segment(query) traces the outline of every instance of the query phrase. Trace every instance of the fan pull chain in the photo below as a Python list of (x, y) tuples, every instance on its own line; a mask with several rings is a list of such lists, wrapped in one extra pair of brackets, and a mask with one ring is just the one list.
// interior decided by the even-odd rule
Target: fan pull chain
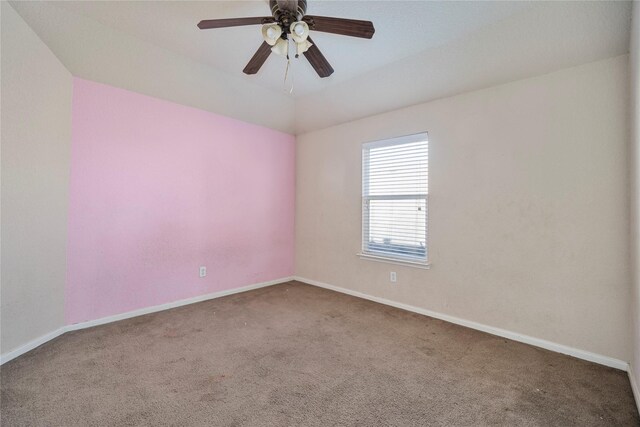
[(293, 67), (292, 68), (289, 52), (289, 42), (287, 41), (288, 44), (287, 49), (287, 62), (284, 79), (283, 84), (286, 92), (287, 90), (287, 79), (289, 75), (289, 70), (291, 67), (291, 85), (288, 91), (289, 94), (292, 94), (294, 86), (294, 82)]

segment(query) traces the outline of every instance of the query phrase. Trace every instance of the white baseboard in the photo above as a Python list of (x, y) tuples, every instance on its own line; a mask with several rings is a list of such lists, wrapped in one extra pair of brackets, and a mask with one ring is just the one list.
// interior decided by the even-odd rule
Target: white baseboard
[(634, 374), (634, 369), (631, 364), (629, 364), (628, 373), (633, 393), (638, 410), (640, 413), (640, 390), (639, 385)]
[(629, 365), (627, 362), (617, 359), (583, 350), (514, 332), (490, 326), (467, 320), (434, 311), (397, 302), (383, 298), (373, 296), (348, 289), (335, 286), (303, 277), (295, 276), (294, 280), (357, 297), (435, 318), (491, 334), (571, 356), (610, 367), (628, 371)]
[(421, 308), (331, 285), (310, 279), (295, 276), (283, 278), (242, 287), (208, 294), (110, 316), (85, 322), (64, 326), (35, 339), (11, 351), (0, 355), (0, 365), (9, 361), (67, 332), (87, 328), (130, 318), (229, 295), (269, 286), (294, 280), (376, 302), (435, 318), (495, 335), (546, 349), (603, 365), (628, 371), (636, 402), (640, 405), (640, 394), (636, 380), (631, 371), (630, 365), (624, 361), (537, 338), (459, 318), (445, 314)]
[(178, 307), (225, 296), (270, 286), (293, 280), (293, 276), (259, 283), (237, 288), (216, 292), (185, 299), (163, 304), (144, 308), (128, 312), (93, 320), (69, 325), (65, 327), (67, 331), (72, 331), (100, 325), (139, 316)]
[(62, 327), (57, 329), (39, 337), (15, 349), (1, 355), (0, 356), (0, 365), (1, 365), (23, 354), (28, 352), (45, 343), (56, 338), (66, 332), (65, 327)]
[(293, 280), (292, 276), (241, 287), (207, 294), (159, 305), (148, 307), (98, 319), (78, 323), (65, 326), (51, 332), (33, 340), (13, 350), (0, 355), (0, 365), (5, 363), (67, 332), (88, 328), (113, 322), (182, 306), (239, 293), (287, 282)]

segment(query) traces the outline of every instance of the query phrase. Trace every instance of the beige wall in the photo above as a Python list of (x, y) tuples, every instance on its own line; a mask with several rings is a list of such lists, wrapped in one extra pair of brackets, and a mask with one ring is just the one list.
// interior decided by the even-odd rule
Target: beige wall
[[(631, 305), (632, 317), (632, 339), (633, 353), (631, 364), (637, 386), (640, 387), (640, 3), (636, 0), (633, 5), (633, 18), (630, 50), (631, 102), (631, 151), (632, 173), (631, 191), (632, 253), (631, 263), (633, 276)], [(640, 407), (640, 396), (636, 395), (637, 403)]]
[(1, 46), (2, 52), (1, 75), (1, 264), (1, 352), (6, 353), (63, 325), (64, 291), (66, 258), (67, 207), (71, 122), (72, 77), (52, 53), (9, 5), (3, 1), (1, 5)]
[[(623, 56), (399, 110), (298, 136), (297, 149), (296, 274), (301, 277), (400, 302), (619, 359), (630, 360), (629, 321), (629, 226), (627, 140), (628, 57)], [(360, 249), (361, 142), (426, 131), (430, 134), (430, 256), (433, 268), (426, 270), (362, 260), (355, 255)], [(397, 271), (398, 283), (389, 283), (389, 271)]]

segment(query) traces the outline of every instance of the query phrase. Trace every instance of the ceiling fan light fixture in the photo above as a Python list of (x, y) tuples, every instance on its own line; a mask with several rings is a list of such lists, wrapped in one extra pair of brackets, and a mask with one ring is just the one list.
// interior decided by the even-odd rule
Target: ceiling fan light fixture
[(307, 51), (313, 44), (307, 40), (298, 43), (296, 43), (296, 57), (297, 57)]
[(277, 44), (282, 34), (282, 28), (276, 23), (272, 23), (270, 24), (266, 24), (262, 26), (262, 34), (264, 41), (268, 43), (269, 45), (273, 46)]
[(296, 43), (300, 43), (306, 41), (309, 35), (309, 27), (307, 23), (303, 21), (298, 21), (291, 24), (290, 29), (291, 36)]
[(272, 52), (281, 56), (285, 56), (285, 58), (288, 54), (288, 41), (284, 39), (281, 38), (277, 40), (277, 42), (272, 46), (271, 50)]

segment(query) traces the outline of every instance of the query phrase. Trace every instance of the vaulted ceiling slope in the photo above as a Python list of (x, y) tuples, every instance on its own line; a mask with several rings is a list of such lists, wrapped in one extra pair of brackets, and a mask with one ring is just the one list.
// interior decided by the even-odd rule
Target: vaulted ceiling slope
[[(82, 15), (68, 11), (51, 2), (9, 2), (69, 70), (75, 76), (119, 87), (147, 95), (206, 110), (289, 133), (294, 133), (294, 99), (283, 92), (270, 89), (253, 82), (241, 72), (229, 73), (160, 46), (130, 35)], [(107, 2), (105, 6), (117, 9), (120, 2)], [(190, 24), (195, 30), (197, 21)], [(140, 2), (142, 6), (154, 2)]]
[(629, 53), (631, 2), (570, 2), (536, 2), (532, 7), (463, 37), (368, 72), (354, 79), (296, 99), (296, 129), (299, 133), (461, 93), (547, 73), (565, 68)]
[(323, 33), (313, 33), (313, 38), (336, 71), (331, 77), (320, 80), (305, 59), (292, 62), (293, 94), (287, 94), (283, 80), (286, 61), (272, 54), (256, 76), (245, 76), (241, 70), (261, 42), (260, 26), (242, 27), (201, 31), (194, 25), (201, 19), (269, 15), (267, 1), (153, 2), (120, 1), (12, 2), (15, 8), (69, 69), (75, 75), (286, 131), (300, 133), (442, 97), (553, 71), (563, 68), (628, 53), (631, 2), (517, 2), (335, 1), (309, 0), (308, 14), (372, 20), (377, 30), (372, 41)]

